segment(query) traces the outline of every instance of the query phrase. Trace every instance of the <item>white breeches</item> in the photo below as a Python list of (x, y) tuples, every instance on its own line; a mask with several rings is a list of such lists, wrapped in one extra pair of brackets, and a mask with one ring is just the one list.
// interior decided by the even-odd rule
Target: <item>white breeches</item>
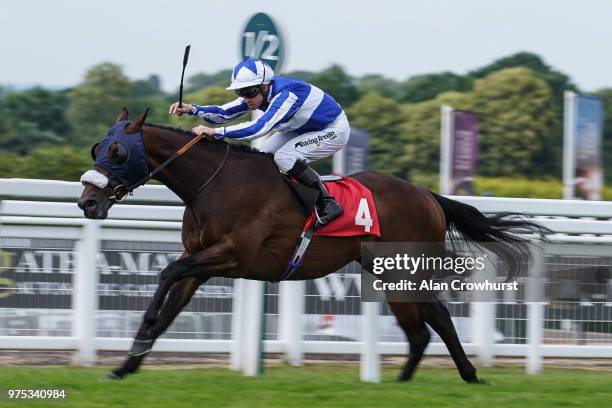
[(347, 144), (350, 133), (350, 127), (344, 111), (339, 116), (323, 130), (310, 132), (298, 135), (292, 132), (279, 132), (274, 134), (265, 141), (259, 150), (269, 153), (274, 153), (274, 161), (282, 172), (287, 173), (299, 158), (307, 163), (325, 158), (331, 155), (342, 148)]

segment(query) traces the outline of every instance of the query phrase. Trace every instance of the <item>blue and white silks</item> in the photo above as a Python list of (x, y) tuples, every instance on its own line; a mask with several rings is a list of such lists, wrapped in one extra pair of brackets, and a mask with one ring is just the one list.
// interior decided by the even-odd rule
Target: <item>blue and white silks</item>
[[(262, 116), (258, 119), (231, 126), (216, 128), (216, 135), (219, 139), (225, 137), (249, 140), (263, 136), (274, 130), (300, 135), (304, 133), (323, 130), (336, 120), (343, 111), (338, 103), (330, 96), (317, 87), (296, 79), (284, 77), (275, 77), (270, 83), (270, 88), (267, 99), (267, 108)], [(196, 106), (195, 114), (204, 120), (212, 124), (224, 124), (247, 113), (249, 109), (243, 98), (239, 97), (235, 100), (221, 106)]]

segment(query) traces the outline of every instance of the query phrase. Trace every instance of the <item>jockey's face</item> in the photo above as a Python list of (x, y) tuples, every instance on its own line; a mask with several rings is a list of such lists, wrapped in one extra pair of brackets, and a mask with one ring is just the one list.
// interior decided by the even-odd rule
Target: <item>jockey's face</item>
[(259, 108), (263, 104), (265, 96), (267, 93), (269, 85), (259, 85), (259, 92), (255, 96), (251, 97), (247, 95), (242, 95), (245, 102), (248, 106), (250, 110), (255, 110)]

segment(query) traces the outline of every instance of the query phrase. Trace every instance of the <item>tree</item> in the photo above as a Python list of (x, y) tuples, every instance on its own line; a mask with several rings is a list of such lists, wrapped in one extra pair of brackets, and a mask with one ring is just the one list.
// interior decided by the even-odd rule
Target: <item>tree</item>
[(306, 82), (311, 82), (312, 78), (316, 76), (318, 74), (316, 73), (311, 71), (297, 70), (296, 71), (292, 71), (281, 75), (288, 77), (299, 79)]
[(371, 91), (376, 91), (382, 96), (396, 100), (400, 100), (402, 95), (401, 84), (397, 81), (390, 79), (378, 74), (369, 74), (360, 78), (357, 83), (358, 90), (360, 94), (365, 94)]
[(533, 72), (550, 72), (551, 70), (549, 66), (542, 60), (542, 58), (535, 54), (527, 52), (519, 52), (509, 56), (498, 59), (490, 64), (472, 71), (468, 74), (476, 78), (483, 78), (497, 71), (509, 68), (523, 67), (529, 69)]
[[(529, 68), (536, 77), (546, 82), (550, 88), (552, 92), (554, 102), (553, 106), (558, 123), (562, 123), (563, 119), (564, 93), (567, 89), (578, 92), (577, 86), (572, 82), (568, 76), (559, 71), (553, 69), (539, 56), (535, 54), (527, 52), (520, 52), (509, 56), (501, 58), (488, 65), (473, 71), (468, 74), (475, 78), (483, 78), (492, 73), (503, 69), (520, 67)], [(554, 147), (560, 151), (561, 147), (560, 142)]]
[(446, 92), (432, 100), (414, 104), (407, 104), (402, 107), (404, 119), (400, 129), (405, 148), (405, 159), (411, 170), (411, 175), (422, 173), (437, 173), (439, 169), (440, 106), (447, 104), (457, 109), (474, 111), (479, 114), (480, 153), (478, 174), (498, 176), (502, 175), (513, 176), (546, 176), (555, 175), (555, 162), (557, 158), (554, 149), (554, 140), (561, 135), (555, 131), (559, 127), (554, 114), (552, 94), (547, 84), (536, 77), (530, 70), (523, 68), (512, 68), (495, 72), (475, 83), (474, 90), (468, 93)]
[(406, 161), (402, 159), (403, 145), (399, 131), (399, 126), (402, 121), (402, 114), (397, 103), (391, 99), (383, 97), (375, 91), (371, 91), (358, 100), (348, 111), (351, 126), (365, 129), (369, 132), (370, 158), (370, 169), (377, 170), (393, 174), (400, 177), (406, 177), (407, 173)]
[(401, 86), (401, 92), (400, 101), (414, 103), (433, 99), (442, 92), (453, 91), (463, 92), (471, 90), (473, 86), (473, 80), (471, 77), (458, 75), (450, 72), (442, 72), (444, 73), (422, 75), (411, 78)]
[(134, 81), (132, 85), (133, 91), (133, 96), (136, 98), (140, 97), (157, 96), (162, 96), (163, 92), (161, 88), (161, 80), (159, 76), (154, 74), (143, 80), (138, 80)]
[(87, 72), (84, 82), (77, 86), (70, 94), (70, 104), (67, 115), (73, 130), (70, 141), (77, 146), (89, 146), (104, 137), (108, 129), (114, 122), (121, 108), (130, 104), (132, 95), (132, 85), (130, 81), (123, 73), (119, 66), (109, 63), (103, 63), (92, 68)]
[(208, 87), (222, 87), (220, 86), (226, 87), (228, 86), (232, 75), (232, 70), (226, 69), (217, 72), (213, 74), (199, 73), (192, 76), (187, 79), (185, 90), (188, 92), (194, 92), (202, 89)]
[(9, 151), (21, 154), (27, 154), (34, 148), (41, 145), (60, 144), (65, 143), (65, 138), (56, 134), (52, 131), (41, 129), (34, 123), (26, 121), (17, 121), (9, 124), (8, 126), (4, 124), (0, 126), (0, 150), (5, 151)]
[(530, 69), (537, 77), (545, 81), (551, 88), (554, 98), (556, 107), (562, 112), (563, 102), (563, 94), (565, 90), (569, 90), (578, 91), (576, 85), (572, 83), (568, 76), (558, 71), (552, 69), (549, 65), (545, 63), (541, 57), (535, 54), (527, 52), (521, 52), (499, 59), (490, 64), (473, 71), (468, 74), (475, 78), (483, 78), (492, 73), (504, 69), (509, 68), (522, 67)]
[(23, 158), (19, 172), (19, 177), (45, 179), (51, 179), (73, 181), (78, 181), (80, 177), (87, 169), (91, 168), (92, 163), (88, 148), (82, 149), (76, 149), (71, 146), (52, 146), (50, 147), (40, 147), (36, 149), (28, 156)]
[(440, 113), (442, 105), (449, 105), (456, 109), (470, 110), (472, 105), (472, 95), (456, 92), (445, 92), (432, 100), (419, 103), (403, 105), (401, 110), (403, 119), (399, 130), (401, 135), (402, 145), (401, 155), (406, 167), (410, 169), (411, 179), (422, 173), (438, 173), (440, 156)]
[(556, 157), (554, 148), (555, 140), (562, 138), (554, 111), (554, 104), (552, 92), (546, 83), (535, 76), (528, 68), (510, 68), (495, 72), (484, 78), (476, 81), (473, 93), (473, 110), (479, 114), (480, 153), (479, 174), (494, 176), (535, 176), (556, 175), (555, 168)]
[(58, 134), (63, 134), (68, 132), (69, 126), (64, 115), (68, 102), (66, 95), (61, 92), (54, 92), (38, 87), (25, 91), (8, 94), (4, 99), (2, 106), (2, 118), (7, 117), (15, 121), (27, 121), (35, 124), (42, 129), (52, 131)]
[(61, 92), (54, 92), (39, 88), (34, 88), (26, 91), (11, 93), (5, 97), (0, 108), (0, 149), (18, 152), (23, 154), (40, 144), (56, 144), (65, 142), (69, 131), (69, 126), (64, 114), (67, 103), (67, 96)]
[(145, 97), (133, 98), (131, 103), (129, 105), (130, 118), (135, 117), (149, 108), (149, 113), (147, 117), (147, 123), (167, 124), (170, 120), (168, 112), (170, 103), (164, 99), (163, 99), (158, 96), (149, 96)]
[(0, 86), (0, 109), (2, 105), (2, 101), (4, 98), (9, 92), (9, 90), (5, 87), (1, 85)]
[(310, 82), (330, 95), (345, 109), (351, 106), (359, 97), (359, 93), (353, 79), (338, 65), (332, 65), (332, 66), (324, 70), (312, 77)]

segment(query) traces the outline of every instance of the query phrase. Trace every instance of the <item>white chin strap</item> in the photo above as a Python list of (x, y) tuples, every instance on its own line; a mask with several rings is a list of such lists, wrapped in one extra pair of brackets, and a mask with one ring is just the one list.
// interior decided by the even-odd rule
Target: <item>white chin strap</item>
[(88, 170), (81, 176), (80, 180), (82, 184), (87, 184), (85, 183), (91, 184), (101, 189), (103, 189), (109, 184), (109, 180), (105, 175), (101, 173), (96, 170)]

